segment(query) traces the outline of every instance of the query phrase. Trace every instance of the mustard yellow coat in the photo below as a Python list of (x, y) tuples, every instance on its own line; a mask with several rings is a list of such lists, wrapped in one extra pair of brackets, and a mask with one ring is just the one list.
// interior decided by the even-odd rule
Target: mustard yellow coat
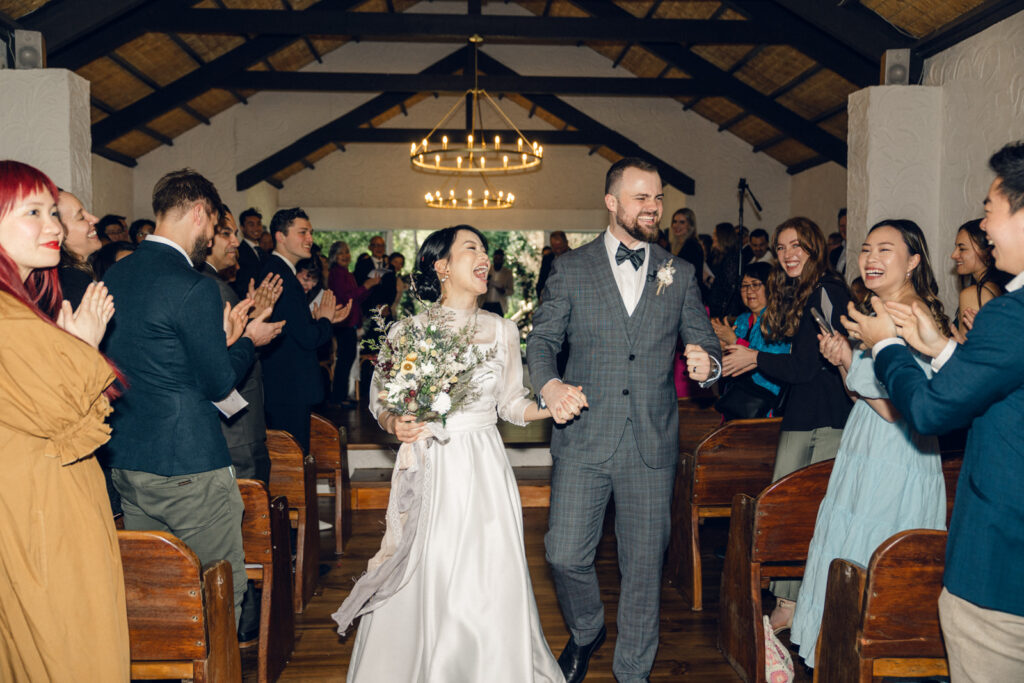
[(103, 391), (115, 378), (110, 368), (96, 349), (44, 322), (13, 297), (0, 292), (0, 681), (129, 681), (130, 657), (122, 567), (104, 477), (92, 452), (110, 438), (110, 429), (103, 420), (112, 411)]

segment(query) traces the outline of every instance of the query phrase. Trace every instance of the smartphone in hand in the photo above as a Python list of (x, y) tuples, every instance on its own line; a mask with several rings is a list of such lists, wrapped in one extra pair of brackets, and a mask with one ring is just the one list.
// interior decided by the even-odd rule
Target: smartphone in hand
[(824, 334), (832, 335), (834, 331), (829, 322), (817, 308), (813, 307), (811, 311), (812, 316)]

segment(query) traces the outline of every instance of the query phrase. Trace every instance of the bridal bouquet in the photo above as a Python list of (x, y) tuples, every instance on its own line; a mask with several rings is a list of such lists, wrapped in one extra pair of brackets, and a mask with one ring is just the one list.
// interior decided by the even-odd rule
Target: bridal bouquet
[(378, 342), (368, 342), (369, 347), (377, 350), (376, 379), (379, 398), (387, 410), (399, 415), (414, 415), (419, 422), (439, 421), (444, 425), (447, 416), (477, 399), (480, 393), (470, 380), (474, 369), (492, 355), (493, 349), (485, 353), (471, 343), (477, 330), (474, 322), (459, 329), (452, 329), (451, 315), (435, 304), (425, 308), (423, 324), (407, 319), (386, 324), (379, 311), (373, 317), (383, 334)]

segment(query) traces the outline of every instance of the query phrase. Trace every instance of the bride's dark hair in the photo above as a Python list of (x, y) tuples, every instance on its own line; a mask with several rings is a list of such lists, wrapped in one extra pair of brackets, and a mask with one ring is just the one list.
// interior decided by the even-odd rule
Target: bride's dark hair
[(489, 248), (486, 238), (480, 231), (470, 225), (457, 225), (438, 230), (430, 234), (420, 247), (417, 254), (416, 263), (413, 275), (413, 285), (417, 297), (425, 301), (437, 301), (441, 295), (441, 283), (435, 269), (436, 261), (447, 258), (458, 232), (464, 229), (473, 233), (481, 240), (485, 251)]

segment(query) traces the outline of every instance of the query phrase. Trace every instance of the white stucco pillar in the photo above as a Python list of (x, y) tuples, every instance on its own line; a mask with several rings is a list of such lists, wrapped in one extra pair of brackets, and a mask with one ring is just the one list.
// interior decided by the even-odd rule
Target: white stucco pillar
[[(873, 86), (854, 93), (849, 97), (847, 203), (848, 211), (847, 273), (858, 273), (857, 256), (868, 228), (883, 219), (911, 219), (920, 226), (928, 243), (934, 270), (946, 269), (946, 255), (951, 242), (940, 215), (941, 195), (941, 164), (943, 156), (943, 88), (929, 86)], [(955, 292), (939, 291), (946, 306), (955, 300)]]
[(256, 208), (263, 217), (263, 222), (268, 230), (274, 214), (279, 208), (279, 190), (266, 182), (261, 182), (245, 191), (245, 206), (236, 208), (232, 207), (235, 212), (236, 217), (244, 210), (250, 207)]
[(59, 186), (72, 192), (86, 203), (92, 199), (92, 177), (89, 81), (70, 71), (63, 69), (33, 69), (21, 70), (5, 69), (0, 72), (0, 159), (12, 159), (35, 166), (44, 172)]

